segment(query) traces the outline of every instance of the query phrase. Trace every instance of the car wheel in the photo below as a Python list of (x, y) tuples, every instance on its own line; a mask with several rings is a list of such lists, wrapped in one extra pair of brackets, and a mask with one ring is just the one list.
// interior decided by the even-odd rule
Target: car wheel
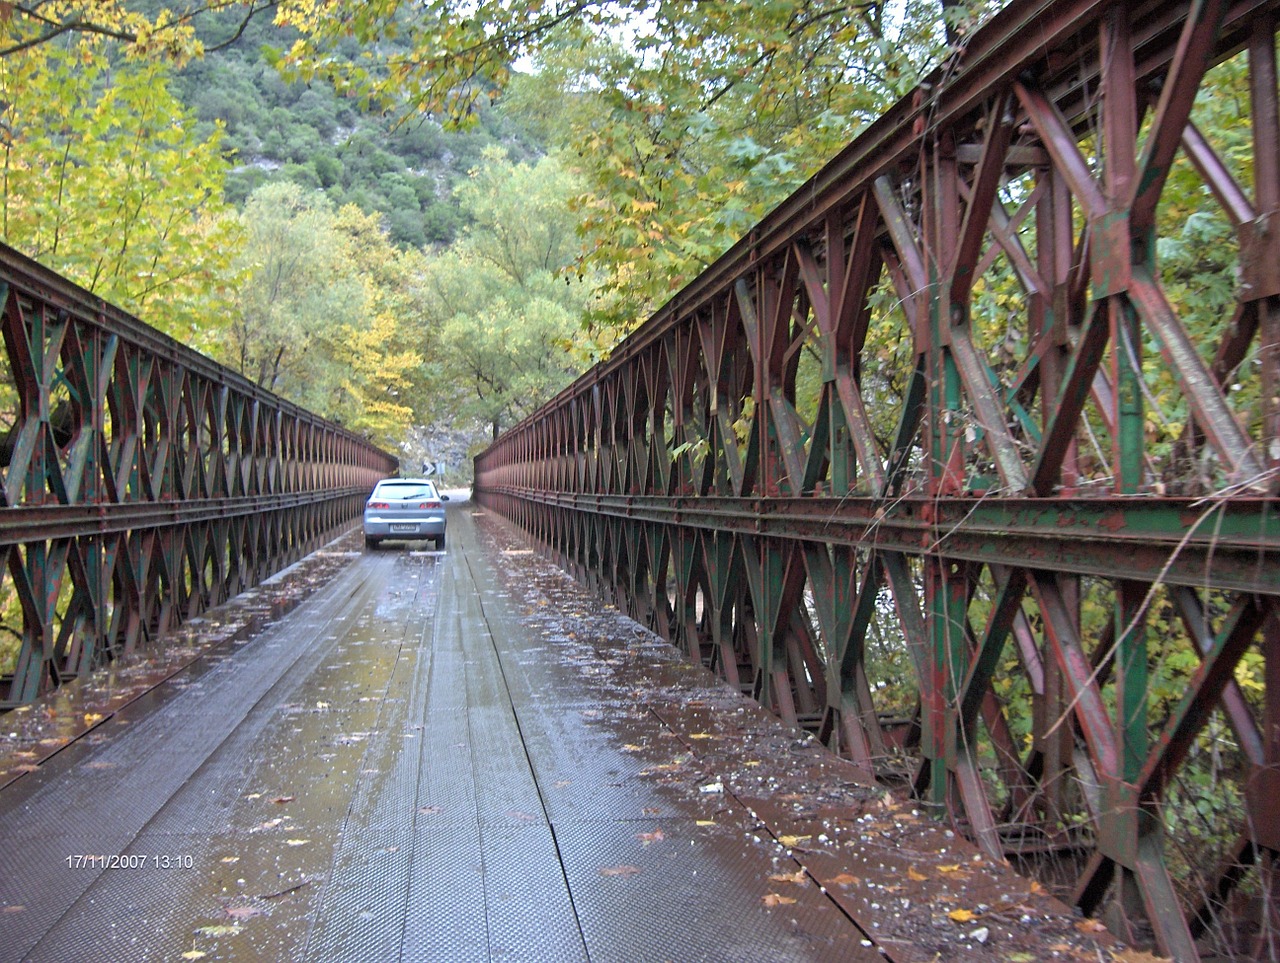
[(378, 539), (367, 536), (365, 536), (365, 546), (367, 550), (376, 550), (378, 546)]
[(442, 534), (435, 538), (435, 546), (436, 550), (443, 550), (446, 546), (446, 536)]

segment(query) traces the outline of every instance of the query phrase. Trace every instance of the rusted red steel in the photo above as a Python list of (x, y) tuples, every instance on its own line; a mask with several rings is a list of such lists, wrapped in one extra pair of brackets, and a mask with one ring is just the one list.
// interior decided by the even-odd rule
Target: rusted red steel
[(3, 393), (6, 432), (0, 442), (0, 602), (5, 630), (21, 641), (0, 671), (0, 705), (16, 705), (158, 638), (175, 625), (258, 583), (317, 547), (357, 516), (374, 481), (396, 470), (396, 460), (358, 437), (268, 393), (6, 247), (0, 246), (0, 318), (7, 364)]
[[(1272, 885), (1280, 843), (1280, 681), (1280, 504), (1280, 121), (1277, 117), (1275, 0), (1132, 3), (1014, 1), (971, 38), (917, 93), (895, 106), (593, 370), (475, 460), (478, 497), (521, 523), (578, 577), (793, 722), (809, 726), (874, 779), (909, 785), (991, 853), (1022, 861), (1120, 932), (1188, 961), (1207, 951), (1276, 959), (1280, 898)], [(1236, 299), (1190, 325), (1158, 257), (1161, 232), (1182, 227), (1162, 205), (1171, 175), (1200, 177), (1205, 215), (1219, 211), (1238, 248)], [(1242, 56), (1253, 156), (1224, 155), (1193, 122), (1208, 68)], [(1208, 753), (1214, 754), (1215, 828), (1185, 849)], [(1244, 880), (1263, 880), (1260, 916), (1236, 892)]]

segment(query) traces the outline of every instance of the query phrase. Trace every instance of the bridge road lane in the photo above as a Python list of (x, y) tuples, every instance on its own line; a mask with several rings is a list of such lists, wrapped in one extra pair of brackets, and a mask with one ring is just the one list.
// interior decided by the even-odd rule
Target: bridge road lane
[(620, 700), (602, 701), (590, 646), (559, 638), (553, 646), (496, 576), (468, 503), (453, 506), (447, 553), (391, 548), (361, 556), (327, 588), (235, 653), (203, 660), (0, 794), (0, 961), (235, 959), (461, 961), (514, 960), (881, 960), (843, 913), (815, 887), (792, 887), (780, 912), (761, 902), (779, 869), (778, 848), (751, 842), (752, 822), (719, 798), (663, 785), (634, 751), (637, 743), (678, 758), (679, 741), (655, 717)]

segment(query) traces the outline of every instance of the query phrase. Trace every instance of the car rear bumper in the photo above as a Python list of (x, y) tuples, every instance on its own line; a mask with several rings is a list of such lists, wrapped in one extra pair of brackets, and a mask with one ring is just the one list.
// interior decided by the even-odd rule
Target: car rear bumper
[(366, 515), (363, 524), (364, 536), (374, 538), (402, 538), (406, 539), (431, 538), (445, 534), (446, 525), (444, 517), (420, 519), (408, 519)]

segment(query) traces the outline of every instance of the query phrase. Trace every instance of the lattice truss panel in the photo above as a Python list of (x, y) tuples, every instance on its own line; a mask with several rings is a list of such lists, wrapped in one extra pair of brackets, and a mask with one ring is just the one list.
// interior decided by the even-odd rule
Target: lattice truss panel
[(575, 575), (792, 722), (807, 726), (871, 778), (910, 787), (989, 853), (1019, 862), (1123, 934), (1189, 961), (1208, 951), (1280, 959), (1280, 824), (1280, 504), (1280, 125), (1277, 120), (1275, 3), (1111, 4), (1066, 1), (1008, 6), (914, 96), (894, 108), (595, 369), (479, 457), (480, 497), (520, 521)]
[(0, 705), (16, 705), (158, 638), (177, 624), (251, 587), (321, 544), (357, 516), (374, 481), (396, 470), (396, 460), (362, 439), (285, 402), (0, 245), (0, 306), (6, 363), (0, 388)]

